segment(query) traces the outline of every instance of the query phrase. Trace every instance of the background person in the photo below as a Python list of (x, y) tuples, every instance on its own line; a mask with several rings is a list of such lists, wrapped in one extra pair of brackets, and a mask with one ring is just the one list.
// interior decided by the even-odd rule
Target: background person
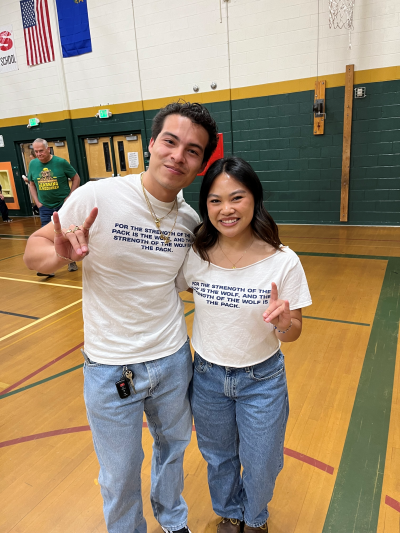
[(293, 342), (301, 335), (302, 323), (301, 307), (312, 304), (304, 272), (297, 255), (281, 243), (276, 224), (263, 206), (263, 190), (257, 175), (248, 163), (238, 158), (218, 159), (208, 170), (203, 180), (200, 192), (199, 207), (203, 222), (195, 231), (195, 240), (184, 265), (183, 272), (188, 285), (193, 288), (196, 308), (192, 341), (195, 351), (192, 399), (192, 407), (199, 448), (208, 465), (208, 480), (214, 511), (222, 517), (217, 529), (218, 533), (239, 533), (243, 524), (245, 533), (267, 531), (268, 504), (272, 497), (276, 479), (283, 465), (283, 445), (289, 405), (283, 354), (280, 350), (281, 342)]
[[(29, 238), (24, 259), (29, 268), (50, 272), (73, 260), (85, 258), (83, 272), (83, 311), (85, 334), (84, 396), (95, 448), (100, 465), (99, 481), (104, 502), (104, 513), (109, 533), (145, 533), (146, 528), (141, 495), (142, 435), (143, 411), (154, 440), (151, 479), (151, 501), (154, 514), (165, 532), (187, 533), (187, 506), (182, 496), (183, 484), (183, 455), (192, 435), (192, 420), (188, 394), (188, 387), (192, 377), (192, 359), (177, 277), (193, 238), (193, 231), (199, 220), (197, 215), (178, 194), (180, 190), (190, 184), (204, 168), (218, 142), (216, 125), (206, 108), (198, 104), (174, 103), (159, 111), (153, 120), (149, 168), (145, 173), (92, 182), (80, 187), (53, 218), (54, 223), (41, 228)], [(115, 383), (125, 381), (129, 396), (121, 398)]]
[(8, 207), (5, 201), (5, 197), (2, 193), (2, 187), (0, 183), (0, 210), (2, 217), (3, 222), (8, 223), (14, 222), (13, 221), (13, 220), (9, 218), (8, 211)]
[[(49, 223), (54, 212), (59, 210), (64, 203), (79, 186), (80, 182), (80, 178), (75, 169), (65, 159), (52, 155), (49, 148), (46, 140), (38, 138), (33, 143), (33, 149), (37, 159), (31, 157), (28, 174), (29, 188), (31, 195), (35, 203), (38, 208), (42, 227)], [(68, 271), (76, 271), (78, 268), (75, 261), (71, 261), (68, 265)], [(54, 274), (44, 274), (38, 271), (37, 276), (54, 276)], [(71, 179), (72, 185), (70, 190), (68, 179)]]

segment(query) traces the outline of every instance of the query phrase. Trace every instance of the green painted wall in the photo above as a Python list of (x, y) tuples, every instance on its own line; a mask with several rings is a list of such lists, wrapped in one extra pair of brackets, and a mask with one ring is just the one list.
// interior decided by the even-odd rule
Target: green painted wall
[[(344, 93), (344, 87), (326, 89), (326, 119), (324, 136), (313, 136), (312, 103), (315, 94), (311, 91), (207, 104), (208, 108), (215, 118), (224, 137), (224, 155), (234, 154), (248, 160), (257, 172), (263, 184), (267, 208), (278, 223), (339, 224)], [(400, 80), (366, 84), (367, 98), (354, 100), (349, 203), (349, 224), (400, 225)], [(29, 198), (21, 177), (22, 161), (19, 155), (19, 143), (31, 141), (33, 137), (42, 137), (50, 140), (67, 139), (71, 161), (85, 183), (88, 178), (83, 139), (90, 136), (124, 133), (142, 133), (144, 151), (151, 136), (151, 122), (157, 110), (116, 115), (104, 121), (94, 117), (41, 124), (32, 131), (23, 126), (4, 128), (0, 131), (5, 141), (5, 148), (0, 149), (0, 161), (11, 161), (14, 169), (18, 195), (22, 208), (19, 214), (30, 215)], [(196, 209), (201, 178), (199, 176), (185, 192), (185, 199)]]

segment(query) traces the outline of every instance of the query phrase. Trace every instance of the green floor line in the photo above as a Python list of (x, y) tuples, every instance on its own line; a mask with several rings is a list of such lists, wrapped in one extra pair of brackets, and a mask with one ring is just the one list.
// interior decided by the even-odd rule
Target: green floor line
[(388, 262), (366, 352), (336, 481), (322, 533), (376, 533), (381, 496), (390, 418), (399, 323), (400, 305), (400, 258), (388, 258)]
[(181, 300), (185, 303), (192, 303), (193, 305), (194, 301)]
[(328, 257), (349, 258), (360, 259), (383, 260), (395, 259), (397, 257), (389, 256), (378, 256), (366, 255), (348, 254), (328, 253), (306, 252), (298, 252), (294, 252), (299, 256), (305, 256)]
[(348, 321), (340, 320), (325, 318), (309, 316), (303, 315), (303, 318), (317, 320), (334, 322), (347, 324), (365, 326), (370, 326), (370, 324), (365, 323), (361, 323)]
[(0, 234), (0, 238), (7, 239), (20, 239), (22, 238), (27, 240), (29, 237), (30, 236), (20, 235), (16, 235), (4, 234)]
[(11, 391), (3, 395), (0, 395), (0, 400), (9, 396), (22, 392), (26, 390), (37, 386), (52, 380), (67, 374), (76, 370), (83, 367), (83, 363), (74, 367), (44, 379), (20, 388), (13, 391)]
[(24, 252), (11, 256), (0, 259), (0, 261), (2, 261), (12, 258), (19, 256), (24, 254)]
[(186, 317), (191, 314), (194, 313), (195, 309), (190, 310), (189, 312), (185, 313), (185, 317)]

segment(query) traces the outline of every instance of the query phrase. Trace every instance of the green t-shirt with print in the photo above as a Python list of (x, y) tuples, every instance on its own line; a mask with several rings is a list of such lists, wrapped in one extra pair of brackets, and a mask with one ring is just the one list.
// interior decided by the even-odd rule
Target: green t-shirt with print
[(68, 178), (72, 178), (76, 174), (76, 170), (71, 166), (69, 162), (64, 159), (54, 155), (51, 160), (44, 164), (38, 159), (31, 160), (29, 167), (28, 180), (34, 182), (37, 190), (39, 202), (50, 208), (55, 208), (61, 204), (70, 193)]

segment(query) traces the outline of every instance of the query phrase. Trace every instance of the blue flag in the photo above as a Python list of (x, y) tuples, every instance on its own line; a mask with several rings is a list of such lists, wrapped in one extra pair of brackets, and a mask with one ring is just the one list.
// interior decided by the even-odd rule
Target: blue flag
[(56, 0), (60, 34), (62, 49), (62, 54), (64, 58), (70, 57), (87, 53), (92, 51), (90, 31), (87, 7), (87, 0)]

